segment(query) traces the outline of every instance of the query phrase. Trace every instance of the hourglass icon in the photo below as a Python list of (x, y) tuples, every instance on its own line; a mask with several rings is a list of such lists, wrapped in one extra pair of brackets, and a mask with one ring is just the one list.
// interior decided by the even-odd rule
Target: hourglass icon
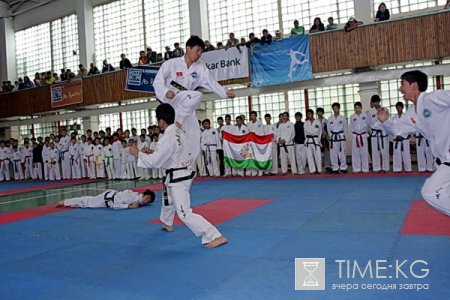
[(319, 286), (319, 283), (317, 279), (313, 274), (318, 268), (319, 262), (315, 261), (305, 261), (307, 262), (302, 262), (304, 268), (308, 273), (308, 277), (307, 275), (303, 282), (303, 286), (308, 287), (315, 287)]

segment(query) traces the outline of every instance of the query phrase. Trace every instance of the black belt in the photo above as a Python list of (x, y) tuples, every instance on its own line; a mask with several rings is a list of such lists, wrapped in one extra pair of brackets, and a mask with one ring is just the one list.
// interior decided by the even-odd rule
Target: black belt
[[(114, 203), (114, 199), (116, 194), (118, 193), (116, 192), (109, 191), (105, 193), (104, 198), (105, 204), (109, 209), (110, 207), (109, 202), (112, 201), (110, 202)], [(113, 193), (112, 196), (109, 196), (110, 193)]]
[(210, 147), (212, 146), (217, 147), (217, 144), (204, 144), (204, 145), (206, 148), (205, 152), (206, 152), (205, 154), (206, 158), (205, 156), (205, 161), (207, 165), (210, 164), (212, 164), (211, 154), (211, 150)]
[(423, 139), (425, 140), (428, 147), (430, 147), (430, 145), (428, 139), (426, 139), (423, 135), (419, 133), (419, 134), (415, 136), (418, 141), (418, 143), (417, 141), (419, 148), (421, 145), (421, 143)]
[(387, 137), (387, 135), (383, 135), (383, 131), (381, 130), (376, 129), (372, 129), (370, 137), (376, 137), (377, 139), (377, 143), (378, 151), (380, 151), (380, 139), (381, 141), (381, 148), (384, 149), (384, 142), (383, 138), (386, 137)]
[(290, 145), (282, 144), (283, 145), (278, 144), (278, 152), (280, 148), (283, 147), (285, 151), (285, 153), (287, 153), (288, 155), (289, 152), (287, 148), (289, 146), (294, 146), (294, 144), (288, 144)]
[(181, 170), (187, 170), (187, 167), (182, 167), (180, 168), (173, 168), (165, 170), (166, 176), (163, 177), (163, 198), (164, 206), (168, 206), (169, 204), (168, 196), (167, 187), (165, 183), (167, 176), (169, 176), (169, 183), (175, 183), (187, 180), (189, 180), (195, 177), (196, 172), (192, 171), (190, 175), (173, 179), (173, 172)]
[(448, 166), (450, 166), (450, 162), (443, 162), (439, 159), (441, 158), (436, 158), (436, 163), (438, 166), (442, 164)]
[(404, 152), (404, 146), (402, 142), (407, 139), (409, 138), (409, 136), (405, 138), (401, 136), (397, 136), (395, 139), (395, 144), (394, 146), (396, 150), (398, 147), (399, 142), (401, 146), (401, 152)]
[[(318, 138), (318, 135), (306, 135), (306, 147), (308, 147), (308, 145), (314, 145), (316, 149), (319, 145), (320, 148), (320, 145), (316, 143), (315, 138)], [(312, 140), (312, 142), (309, 141)]]
[[(331, 131), (331, 138), (330, 136), (331, 143), (330, 147), (332, 150), (333, 146), (333, 143), (336, 142), (340, 142), (345, 141), (345, 137), (343, 138), (339, 135), (344, 133), (343, 131), (335, 132)], [(338, 151), (342, 151), (342, 143), (340, 143), (340, 150)]]

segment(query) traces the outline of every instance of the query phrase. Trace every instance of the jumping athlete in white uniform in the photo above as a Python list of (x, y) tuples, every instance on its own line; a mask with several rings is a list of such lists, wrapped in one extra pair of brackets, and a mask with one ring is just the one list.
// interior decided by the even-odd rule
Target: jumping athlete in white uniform
[(442, 90), (425, 93), (428, 83), (427, 75), (419, 71), (410, 71), (405, 73), (401, 77), (401, 84), (400, 91), (403, 95), (404, 99), (413, 103), (409, 108), (405, 114), (405, 118), (393, 120), (388, 119), (389, 115), (388, 111), (384, 109), (378, 109), (378, 117), (382, 127), (391, 134), (395, 136), (402, 136), (413, 134), (417, 131), (421, 133), (425, 138), (429, 140), (433, 154), (436, 159), (437, 169), (426, 181), (421, 191), (424, 199), (432, 206), (438, 210), (450, 216), (450, 135), (448, 130), (450, 127), (450, 91), (444, 91)]

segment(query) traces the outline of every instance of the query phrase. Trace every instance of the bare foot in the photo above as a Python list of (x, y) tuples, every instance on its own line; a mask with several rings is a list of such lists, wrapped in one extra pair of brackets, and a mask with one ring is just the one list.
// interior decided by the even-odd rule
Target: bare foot
[(56, 203), (56, 207), (63, 207), (64, 205), (64, 201), (60, 201)]
[(164, 224), (161, 228), (161, 230), (163, 230), (167, 232), (172, 232), (174, 231), (174, 227), (172, 226), (166, 225)]
[(227, 243), (228, 241), (223, 235), (215, 239), (209, 243), (204, 246), (207, 248), (215, 248), (223, 245)]

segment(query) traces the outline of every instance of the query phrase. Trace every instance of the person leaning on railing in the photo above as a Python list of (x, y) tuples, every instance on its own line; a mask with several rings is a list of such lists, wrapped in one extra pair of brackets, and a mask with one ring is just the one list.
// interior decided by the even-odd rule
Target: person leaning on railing
[(447, 0), (446, 5), (445, 3), (444, 9), (449, 9), (450, 7), (450, 0)]

